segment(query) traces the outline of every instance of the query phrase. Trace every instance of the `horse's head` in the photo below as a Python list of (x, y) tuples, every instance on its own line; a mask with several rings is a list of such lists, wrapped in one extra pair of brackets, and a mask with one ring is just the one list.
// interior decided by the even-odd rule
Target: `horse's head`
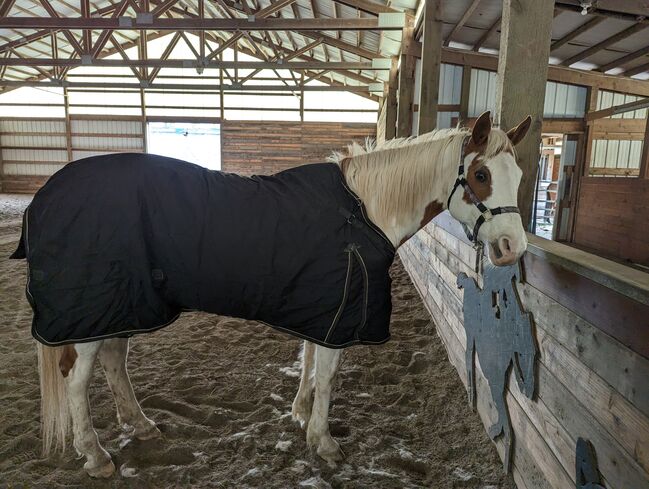
[(492, 128), (490, 113), (486, 111), (477, 120), (470, 135), (466, 138), (461, 157), (460, 174), (451, 191), (448, 203), (448, 208), (452, 216), (466, 226), (470, 238), (476, 242), (481, 241), (488, 245), (490, 261), (497, 266), (511, 265), (516, 262), (526, 250), (527, 240), (525, 232), (517, 206), (517, 196), (522, 172), (516, 162), (513, 147), (524, 138), (532, 122), (529, 116), (517, 126), (506, 133), (498, 128)]

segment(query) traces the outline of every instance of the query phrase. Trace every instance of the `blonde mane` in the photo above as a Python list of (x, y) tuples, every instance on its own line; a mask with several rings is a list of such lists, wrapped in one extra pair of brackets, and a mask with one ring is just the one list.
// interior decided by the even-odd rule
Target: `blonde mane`
[[(378, 143), (368, 138), (364, 147), (356, 143), (349, 144), (345, 153), (333, 153), (327, 160), (341, 165), (345, 159), (345, 172), (347, 183), (361, 198), (371, 212), (371, 217), (377, 225), (390, 227), (423, 209), (432, 202), (436, 201), (445, 208), (447, 194), (457, 174), (462, 143), (465, 137), (471, 135), (471, 129), (459, 128), (437, 130), (415, 137), (400, 138)], [(505, 132), (494, 127), (490, 133), (484, 153), (485, 160), (505, 151), (515, 152)]]

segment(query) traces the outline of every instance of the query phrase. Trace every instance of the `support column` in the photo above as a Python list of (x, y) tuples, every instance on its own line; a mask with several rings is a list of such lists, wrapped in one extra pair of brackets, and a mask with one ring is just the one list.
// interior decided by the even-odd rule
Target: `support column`
[(645, 132), (642, 150), (640, 165), (639, 177), (645, 179), (649, 179), (649, 114), (646, 121)]
[(392, 62), (385, 104), (385, 140), (390, 140), (396, 138), (397, 109), (398, 107), (398, 63), (397, 58), (392, 58)]
[(465, 65), (461, 68), (463, 69), (462, 75), (460, 101), (459, 120), (461, 124), (466, 124), (468, 119), (470, 90), (471, 78), (472, 67), (469, 65)]
[(413, 38), (413, 27), (408, 27), (403, 29), (403, 36), (400, 59), (399, 70), (398, 108), (397, 115), (397, 126), (396, 137), (407, 137), (412, 135), (412, 121), (414, 90), (414, 76), (416, 59), (411, 53)]
[(67, 158), (69, 163), (73, 160), (72, 141), (72, 135), (70, 114), (69, 105), (69, 96), (68, 92), (67, 87), (63, 87), (63, 97), (64, 107), (65, 127), (66, 144)]
[(519, 206), (524, 227), (530, 229), (535, 187), (540, 153), (541, 131), (551, 38), (551, 28), (554, 15), (554, 2), (550, 0), (503, 0), (503, 6), (496, 100), (496, 118), (502, 128), (507, 130), (515, 126), (529, 114), (532, 118), (532, 125), (526, 137), (517, 147), (518, 163), (524, 172), (519, 190)]
[(425, 0), (422, 23), (423, 33), (422, 38), (420, 92), (418, 116), (418, 133), (419, 135), (435, 130), (437, 122), (437, 115), (442, 43), (441, 0)]

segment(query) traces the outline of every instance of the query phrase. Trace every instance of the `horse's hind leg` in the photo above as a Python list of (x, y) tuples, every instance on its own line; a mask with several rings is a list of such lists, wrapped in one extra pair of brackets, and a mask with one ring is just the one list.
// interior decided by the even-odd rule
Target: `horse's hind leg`
[(154, 438), (161, 434), (154, 422), (145, 416), (135, 396), (127, 371), (128, 338), (114, 338), (106, 340), (99, 352), (99, 359), (107, 378), (108, 383), (114, 397), (117, 409), (118, 423), (133, 426), (134, 434), (138, 439), (143, 440)]
[(77, 357), (65, 380), (67, 387), (69, 408), (72, 421), (74, 437), (74, 448), (87, 459), (84, 468), (91, 477), (109, 477), (113, 474), (115, 467), (108, 452), (99, 443), (98, 436), (92, 424), (91, 411), (88, 396), (88, 388), (92, 377), (94, 364), (99, 350), (102, 345), (102, 341), (74, 345)]
[(315, 359), (316, 364), (315, 383), (315, 396), (313, 408), (307, 431), (307, 444), (317, 449), (317, 454), (331, 465), (343, 459), (344, 455), (339, 445), (332, 437), (330, 433), (328, 420), (330, 399), (333, 381), (338, 368), (341, 351), (320, 346), (316, 346)]
[(292, 405), (292, 418), (299, 423), (302, 429), (306, 429), (309, 423), (313, 402), (313, 397), (314, 381), (313, 377), (314, 361), (315, 344), (308, 341), (304, 341), (303, 348), (301, 353), (302, 367), (301, 377), (298, 391)]

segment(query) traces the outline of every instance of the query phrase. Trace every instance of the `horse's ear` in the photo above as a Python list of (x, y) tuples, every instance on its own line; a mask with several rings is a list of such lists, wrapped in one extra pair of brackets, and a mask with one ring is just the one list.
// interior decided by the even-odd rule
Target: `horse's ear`
[(491, 130), (491, 122), (490, 111), (486, 111), (479, 116), (474, 124), (472, 131), (472, 141), (476, 146), (480, 146), (484, 145), (487, 141), (489, 134)]
[(524, 120), (515, 127), (511, 129), (507, 133), (507, 135), (514, 146), (518, 144), (525, 136), (530, 128), (532, 119), (529, 114)]

